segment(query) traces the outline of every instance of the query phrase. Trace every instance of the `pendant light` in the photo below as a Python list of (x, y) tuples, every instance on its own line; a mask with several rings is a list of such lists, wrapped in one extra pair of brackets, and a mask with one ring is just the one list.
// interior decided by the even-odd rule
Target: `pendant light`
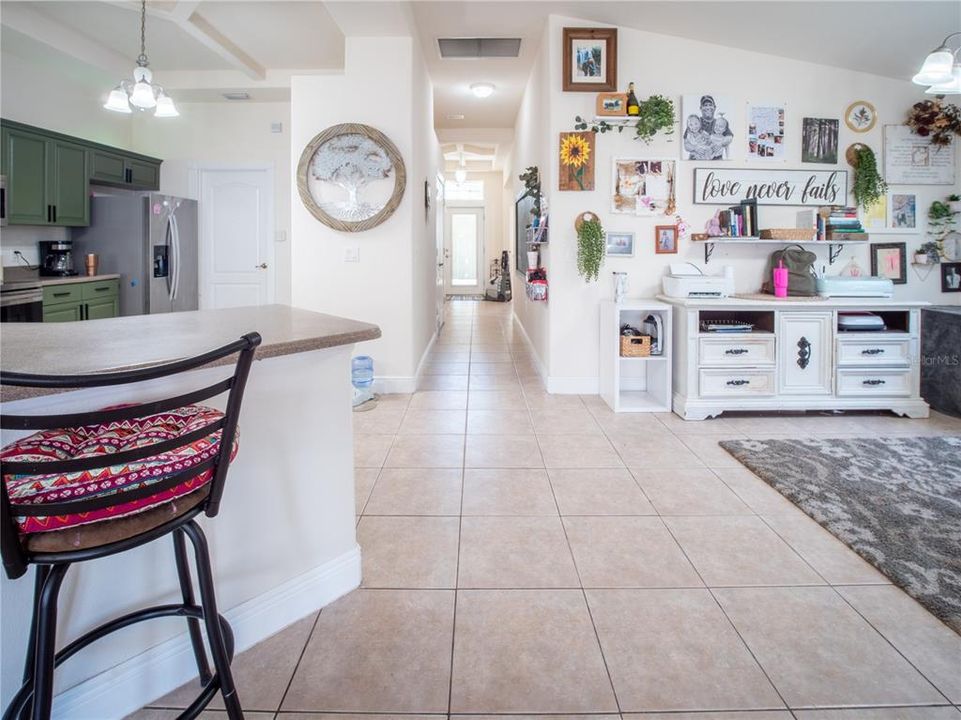
[(178, 117), (179, 113), (174, 105), (172, 98), (166, 94), (162, 87), (152, 82), (152, 72), (149, 68), (149, 63), (145, 50), (145, 34), (146, 0), (141, 0), (141, 45), (136, 67), (133, 72), (133, 81), (125, 78), (111, 91), (103, 107), (108, 110), (121, 113), (131, 113), (133, 107), (142, 112), (153, 111), (154, 117)]
[(939, 95), (944, 95), (961, 94), (961, 64), (955, 63), (953, 67), (951, 79), (946, 82), (933, 85), (925, 91), (926, 94)]
[(953, 73), (956, 63), (957, 49), (953, 51), (948, 47), (948, 41), (955, 37), (961, 36), (961, 32), (955, 32), (947, 36), (942, 42), (940, 46), (932, 50), (927, 56), (920, 70), (911, 80), (916, 84), (934, 86), (944, 84), (953, 86)]

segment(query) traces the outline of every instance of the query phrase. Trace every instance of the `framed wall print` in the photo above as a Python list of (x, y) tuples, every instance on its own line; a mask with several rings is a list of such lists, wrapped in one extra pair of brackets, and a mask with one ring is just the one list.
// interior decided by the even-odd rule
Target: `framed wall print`
[(875, 125), (877, 121), (877, 113), (875, 107), (870, 103), (863, 100), (859, 100), (850, 104), (845, 111), (844, 119), (848, 128), (855, 132), (861, 133), (870, 131)]
[(617, 90), (617, 28), (563, 28), (563, 75), (562, 90), (566, 92), (613, 92)]
[(655, 252), (658, 254), (676, 254), (678, 251), (678, 229), (676, 225), (655, 226)]
[(889, 192), (887, 205), (888, 213), (887, 231), (902, 233), (918, 233), (917, 207), (917, 199), (915, 193), (905, 193)]
[(946, 293), (949, 292), (961, 292), (961, 262), (949, 262), (947, 263), (941, 263), (941, 291)]
[(614, 213), (647, 216), (669, 214), (668, 209), (673, 202), (676, 162), (672, 159), (627, 159), (615, 158), (613, 162), (612, 193), (611, 211)]
[(615, 93), (599, 93), (596, 99), (596, 105), (595, 112), (598, 117), (622, 117), (627, 116), (627, 93)]
[(606, 255), (612, 257), (634, 257), (634, 250), (635, 234), (632, 232), (607, 232), (605, 236)]
[(873, 243), (870, 247), (871, 275), (877, 277), (883, 277), (891, 279), (894, 284), (907, 284), (906, 265), (906, 243)]
[(951, 185), (955, 183), (955, 143), (942, 147), (934, 145), (929, 137), (925, 137), (915, 134), (910, 127), (902, 125), (885, 125), (883, 129), (883, 143), (884, 177), (889, 185), (911, 184)]

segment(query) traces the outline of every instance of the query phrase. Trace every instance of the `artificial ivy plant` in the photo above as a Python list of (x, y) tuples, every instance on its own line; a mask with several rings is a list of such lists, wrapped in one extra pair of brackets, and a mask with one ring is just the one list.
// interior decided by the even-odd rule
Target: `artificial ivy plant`
[(871, 148), (866, 145), (860, 144), (854, 150), (854, 180), (853, 193), (857, 205), (865, 209), (870, 207), (882, 197), (887, 192), (887, 185), (878, 170), (876, 157)]
[(533, 206), (530, 213), (534, 217), (540, 217), (541, 213), (541, 185), (539, 175), (539, 171), (537, 166), (530, 166), (525, 169), (525, 172), (518, 177), (525, 184), (525, 191), (522, 197), (531, 197), (533, 200)]
[(580, 131), (587, 130), (602, 134), (615, 130), (622, 133), (625, 127), (635, 127), (635, 139), (649, 143), (661, 129), (669, 134), (673, 132), (675, 121), (675, 108), (672, 100), (661, 95), (654, 95), (639, 103), (639, 111), (636, 122), (631, 125), (613, 125), (605, 120), (601, 119), (590, 124), (579, 115), (575, 117), (575, 129)]
[(590, 219), (583, 218), (577, 227), (578, 244), (577, 259), (577, 265), (578, 273), (588, 282), (596, 281), (605, 255), (605, 235), (600, 221), (595, 216)]

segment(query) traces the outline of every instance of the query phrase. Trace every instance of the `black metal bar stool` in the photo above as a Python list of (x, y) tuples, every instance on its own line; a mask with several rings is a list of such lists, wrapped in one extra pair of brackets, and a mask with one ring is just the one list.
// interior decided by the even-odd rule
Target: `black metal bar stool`
[[(0, 552), (6, 574), (11, 580), (23, 576), (31, 564), (37, 566), (30, 637), (21, 687), (4, 712), (2, 720), (48, 720), (52, 707), (54, 669), (87, 645), (115, 631), (149, 619), (172, 616), (185, 617), (203, 689), (179, 719), (195, 718), (220, 690), (230, 720), (243, 719), (243, 712), (230, 670), (234, 642), (230, 626), (218, 612), (207, 542), (194, 518), (202, 512), (211, 517), (217, 516), (230, 461), (237, 448), (237, 427), (243, 393), (260, 335), (253, 332), (227, 345), (195, 357), (145, 369), (81, 376), (53, 376), (0, 372), (0, 384), (52, 389), (118, 386), (164, 378), (235, 358), (228, 378), (185, 394), (154, 401), (67, 415), (2, 415), (0, 425), (3, 429), (39, 431), (0, 450)], [(118, 617), (82, 635), (57, 653), (55, 645), (59, 590), (71, 564), (118, 554), (170, 534), (183, 603), (153, 606)], [(196, 604), (185, 540), (192, 543), (201, 603)], [(227, 393), (226, 412), (195, 404)], [(201, 632), (203, 622), (214, 668), (211, 672)]]

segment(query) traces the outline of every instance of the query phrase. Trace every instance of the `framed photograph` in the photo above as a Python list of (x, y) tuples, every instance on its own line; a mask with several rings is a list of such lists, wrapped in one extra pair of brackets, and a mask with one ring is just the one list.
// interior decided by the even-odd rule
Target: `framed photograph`
[(674, 196), (674, 189), (676, 161), (672, 159), (615, 158), (613, 162), (612, 191), (612, 204), (611, 209), (612, 213), (645, 216), (665, 214)]
[(617, 28), (563, 28), (563, 75), (562, 90), (566, 92), (613, 92), (617, 90)]
[(595, 133), (588, 131), (582, 132), (566, 132), (560, 133), (558, 187), (559, 191), (593, 191), (595, 186)]
[(676, 225), (655, 226), (655, 252), (658, 254), (676, 254), (678, 251), (678, 229)]
[(748, 131), (747, 160), (784, 160), (785, 138), (785, 104), (754, 104), (748, 103)]
[(622, 117), (627, 115), (627, 93), (599, 93), (596, 99), (596, 115), (602, 117)]
[(690, 160), (731, 160), (731, 147), (736, 129), (733, 120), (735, 105), (725, 97), (711, 94), (702, 95), (686, 95), (682, 97), (683, 159)]
[(915, 193), (888, 193), (888, 215), (887, 230), (894, 232), (903, 232), (914, 233), (918, 232), (917, 209), (917, 201)]
[(890, 278), (894, 284), (907, 284), (906, 267), (906, 243), (872, 243), (870, 247), (871, 275), (877, 277)]
[(839, 119), (811, 118), (805, 117), (802, 121), (802, 152), (801, 159), (802, 163), (837, 164), (838, 160), (838, 153)]
[(862, 133), (870, 131), (875, 125), (877, 121), (877, 113), (875, 107), (870, 103), (863, 100), (852, 102), (847, 108), (844, 117), (847, 127), (854, 132)]
[(961, 262), (949, 262), (945, 263), (941, 263), (941, 292), (961, 292)]
[(614, 257), (634, 257), (634, 251), (635, 233), (631, 232), (608, 232), (605, 234), (606, 242), (606, 255)]

